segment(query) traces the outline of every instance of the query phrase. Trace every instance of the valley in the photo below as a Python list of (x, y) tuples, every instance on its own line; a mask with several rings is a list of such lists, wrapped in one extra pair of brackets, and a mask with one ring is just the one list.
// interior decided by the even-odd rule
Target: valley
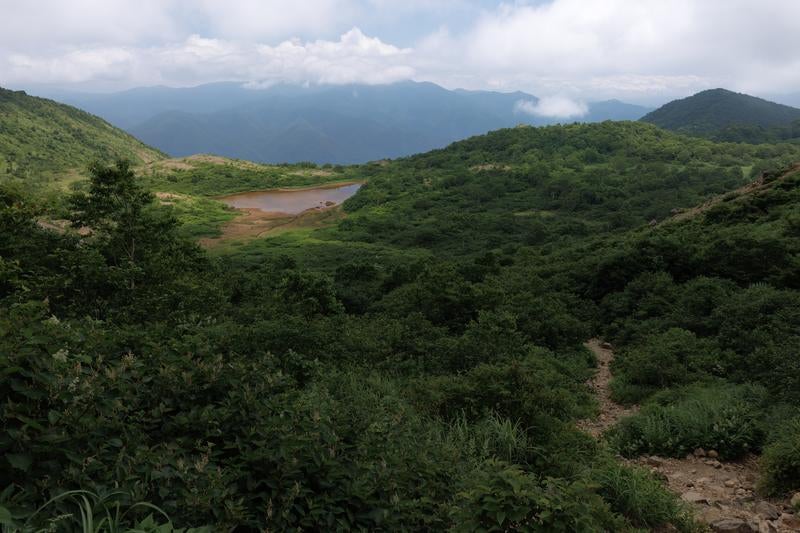
[[(50, 155), (0, 179), (0, 391), (3, 396), (0, 519), (24, 530), (72, 519), (81, 495), (97, 509), (127, 509), (130, 527), (149, 524), (164, 530), (382, 530), (685, 531), (790, 531), (797, 518), (800, 377), (796, 347), (800, 341), (800, 232), (800, 145), (790, 142), (744, 144), (687, 136), (644, 122), (608, 122), (499, 129), (409, 157), (356, 164), (266, 164), (205, 154), (174, 158), (146, 150), (109, 125), (120, 153), (83, 145), (73, 161)], [(74, 149), (39, 142), (42, 155)]]

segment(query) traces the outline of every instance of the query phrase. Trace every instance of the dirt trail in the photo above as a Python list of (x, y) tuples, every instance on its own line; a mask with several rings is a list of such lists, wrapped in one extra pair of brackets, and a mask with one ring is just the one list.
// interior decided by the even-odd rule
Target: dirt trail
[(638, 406), (624, 407), (611, 400), (610, 382), (612, 378), (610, 366), (614, 358), (614, 354), (610, 346), (598, 339), (591, 339), (584, 344), (596, 357), (598, 362), (598, 369), (590, 381), (589, 384), (595, 392), (600, 406), (600, 413), (596, 419), (586, 419), (579, 422), (578, 427), (597, 438), (605, 431), (616, 424), (621, 418), (634, 414), (638, 411)]
[[(720, 462), (714, 450), (699, 450), (683, 459), (648, 456), (625, 462), (647, 468), (692, 507), (698, 519), (709, 526), (712, 531), (727, 532), (787, 533), (800, 531), (800, 514), (793, 512), (789, 500), (767, 500), (756, 495), (755, 490), (758, 478), (758, 465), (756, 456), (749, 456), (743, 460), (732, 462)], [(614, 357), (612, 347), (598, 339), (591, 339), (584, 344), (598, 359), (598, 369), (589, 383), (597, 395), (600, 406), (600, 414), (596, 419), (579, 421), (578, 427), (597, 438), (621, 419), (638, 411), (638, 406), (622, 407), (611, 400), (609, 384), (612, 377), (610, 367)]]

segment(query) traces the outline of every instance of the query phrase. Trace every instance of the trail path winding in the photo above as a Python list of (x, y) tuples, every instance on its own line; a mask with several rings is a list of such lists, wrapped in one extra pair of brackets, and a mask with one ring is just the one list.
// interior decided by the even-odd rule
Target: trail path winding
[(621, 418), (634, 414), (638, 411), (638, 406), (624, 407), (611, 400), (610, 382), (612, 378), (611, 367), (614, 357), (613, 349), (607, 343), (595, 338), (586, 342), (584, 346), (596, 356), (598, 363), (598, 369), (589, 382), (590, 387), (594, 390), (600, 405), (600, 413), (596, 419), (587, 419), (579, 421), (578, 427), (598, 439), (604, 431), (616, 424)]
[[(726, 532), (781, 533), (800, 532), (800, 515), (792, 510), (788, 500), (769, 500), (759, 497), (755, 491), (758, 475), (758, 465), (756, 456), (749, 456), (742, 460), (733, 462), (719, 462), (715, 451), (699, 450), (683, 459), (646, 456), (624, 462), (646, 468), (663, 481), (666, 486), (690, 506), (699, 520), (709, 526), (711, 531)], [(639, 410), (638, 406), (624, 407), (612, 401), (610, 396), (611, 364), (615, 356), (612, 347), (599, 339), (591, 339), (583, 345), (597, 357), (598, 370), (588, 383), (595, 392), (600, 406), (600, 412), (598, 418), (578, 421), (578, 427), (596, 438), (601, 438), (603, 432), (615, 425), (621, 418), (634, 414)]]

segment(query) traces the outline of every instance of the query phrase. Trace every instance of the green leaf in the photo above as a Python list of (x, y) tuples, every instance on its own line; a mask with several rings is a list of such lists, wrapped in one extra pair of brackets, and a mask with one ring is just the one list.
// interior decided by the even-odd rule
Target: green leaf
[(28, 471), (32, 463), (32, 459), (30, 455), (26, 454), (6, 454), (6, 458), (9, 463), (13, 467), (26, 472)]
[(10, 512), (6, 507), (0, 506), (0, 524), (7, 525), (13, 525), (13, 521), (12, 516)]

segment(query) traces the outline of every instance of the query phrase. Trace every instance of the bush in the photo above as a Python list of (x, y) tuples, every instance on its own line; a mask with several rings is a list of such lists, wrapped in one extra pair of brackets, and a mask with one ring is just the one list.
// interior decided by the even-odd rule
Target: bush
[(636, 527), (651, 529), (670, 523), (678, 527), (679, 531), (690, 531), (695, 527), (687, 509), (678, 501), (674, 494), (670, 493), (659, 480), (644, 469), (627, 467), (614, 460), (609, 460), (606, 464), (601, 464), (590, 476), (600, 485), (600, 494), (610, 506), (612, 510), (626, 517)]
[(788, 422), (765, 449), (761, 459), (762, 476), (761, 481), (761, 489), (770, 495), (777, 496), (793, 491), (800, 490), (800, 417), (796, 417)]
[(621, 520), (613, 516), (606, 503), (584, 483), (548, 479), (541, 482), (518, 467), (496, 460), (489, 460), (464, 481), (464, 485), (457, 495), (451, 509), (452, 530), (458, 532), (526, 531), (559, 532), (620, 530), (623, 525)]
[(707, 386), (697, 385), (676, 391), (668, 391), (660, 396), (656, 396), (635, 415), (623, 420), (608, 436), (612, 446), (625, 456), (632, 457), (643, 454), (656, 454), (680, 457), (699, 447), (717, 450), (722, 458), (730, 459), (758, 449), (763, 441), (763, 431), (759, 422), (760, 414), (758, 405), (763, 399), (764, 391), (758, 387), (716, 384)]
[[(672, 328), (663, 333), (649, 336), (639, 345), (620, 353), (614, 364), (614, 370), (620, 380), (628, 384), (638, 386), (642, 394), (646, 394), (654, 390), (691, 382), (719, 372), (719, 352), (713, 341), (696, 337), (694, 333), (678, 328)], [(634, 401), (642, 398), (629, 398)], [(618, 384), (615, 391), (620, 389)]]

